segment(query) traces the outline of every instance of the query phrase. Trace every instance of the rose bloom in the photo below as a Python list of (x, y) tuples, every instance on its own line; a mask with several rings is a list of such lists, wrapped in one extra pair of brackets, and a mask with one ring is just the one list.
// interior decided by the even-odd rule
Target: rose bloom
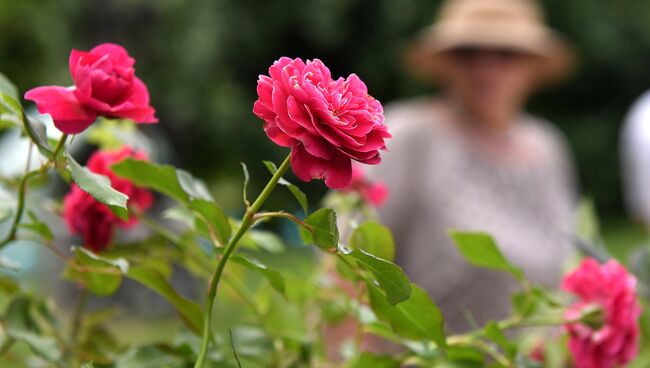
[[(133, 217), (126, 221), (117, 217), (108, 206), (95, 200), (92, 196), (80, 189), (77, 185), (73, 184), (71, 190), (64, 198), (64, 218), (71, 233), (82, 235), (85, 247), (97, 252), (101, 251), (107, 248), (111, 241), (115, 227), (129, 228), (137, 224), (137, 218)], [(111, 170), (109, 166), (129, 157), (146, 161), (147, 157), (143, 152), (134, 150), (129, 147), (124, 147), (117, 151), (97, 151), (88, 159), (87, 168), (92, 172), (107, 176), (110, 180), (113, 188), (129, 196), (128, 204), (130, 208), (139, 211), (145, 211), (153, 205), (153, 196), (148, 190), (137, 187), (132, 183), (125, 179), (117, 177)]]
[(374, 182), (367, 178), (362, 168), (357, 165), (353, 165), (350, 184), (342, 190), (345, 192), (357, 192), (365, 202), (376, 207), (380, 207), (385, 202), (388, 197), (388, 189), (382, 182)]
[(595, 259), (585, 259), (577, 269), (565, 276), (562, 285), (563, 289), (577, 296), (579, 300), (565, 312), (566, 320), (576, 320), (586, 308), (596, 305), (604, 309), (604, 325), (597, 330), (583, 323), (569, 323), (565, 326), (569, 334), (569, 348), (572, 353), (577, 368), (610, 368), (623, 366), (635, 358), (638, 352), (639, 332), (638, 320), (641, 310), (635, 294), (636, 279), (628, 273), (626, 269), (615, 260), (611, 260), (601, 266)]
[(269, 138), (278, 145), (291, 148), (291, 165), (294, 172), (299, 179), (306, 181), (313, 179), (324, 179), (327, 186), (333, 189), (345, 188), (350, 182), (352, 174), (351, 159), (367, 164), (377, 164), (381, 161), (379, 150), (385, 150), (384, 140), (391, 137), (384, 122), (383, 109), (381, 103), (368, 94), (366, 85), (354, 73), (346, 78), (333, 79), (328, 68), (318, 59), (304, 61), (299, 58), (293, 59), (283, 57), (275, 62), (269, 69), (269, 76), (261, 75), (258, 80), (257, 90), (258, 98), (254, 105), (254, 113), (264, 121), (264, 129)]
[(69, 60), (69, 69), (74, 83), (73, 87), (51, 86), (43, 86), (29, 90), (25, 95), (25, 99), (34, 101), (40, 113), (51, 115), (56, 127), (63, 132), (69, 134), (77, 134), (89, 127), (99, 116), (130, 119), (140, 123), (154, 123), (158, 121), (154, 115), (155, 111), (149, 104), (149, 93), (144, 83), (136, 77), (133, 66), (135, 62), (120, 45), (105, 43), (94, 48), (88, 52), (72, 50)]

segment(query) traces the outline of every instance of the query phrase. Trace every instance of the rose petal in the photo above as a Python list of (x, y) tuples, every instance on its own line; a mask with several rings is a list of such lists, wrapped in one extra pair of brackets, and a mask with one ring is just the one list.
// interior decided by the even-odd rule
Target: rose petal
[(80, 104), (73, 91), (65, 87), (53, 86), (36, 87), (28, 91), (25, 95), (25, 99), (33, 101), (36, 103), (38, 110), (41, 114), (49, 114), (52, 118), (56, 127), (64, 133), (69, 134), (76, 134), (82, 132), (96, 120), (96, 114), (92, 111), (85, 108)]

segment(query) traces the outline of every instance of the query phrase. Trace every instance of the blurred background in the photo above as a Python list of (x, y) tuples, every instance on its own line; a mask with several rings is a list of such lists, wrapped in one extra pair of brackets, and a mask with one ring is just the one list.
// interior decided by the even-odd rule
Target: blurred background
[[(137, 73), (148, 85), (161, 124), (144, 128), (145, 132), (168, 141), (174, 163), (205, 179), (227, 209), (238, 210), (241, 181), (240, 161), (247, 162), (253, 175), (253, 190), (259, 189), (267, 178), (260, 160), (272, 158), (278, 160), (286, 154), (269, 141), (261, 130), (261, 123), (252, 113), (257, 76), (280, 56), (323, 59), (336, 77), (355, 72), (367, 83), (372, 94), (386, 104), (393, 100), (434, 92), (430, 86), (406, 72), (401, 54), (405, 44), (419, 29), (430, 24), (439, 0), (302, 0), (264, 1), (242, 0), (112, 0), (96, 1), (54, 0), (0, 0), (0, 70), (14, 81), (21, 91), (42, 84), (70, 85), (67, 60), (71, 48), (88, 49), (99, 43), (108, 41), (123, 44), (137, 60)], [(650, 6), (645, 0), (544, 0), (550, 26), (562, 32), (578, 51), (580, 62), (573, 77), (566, 82), (536, 95), (529, 105), (529, 110), (556, 123), (568, 138), (577, 164), (583, 193), (593, 198), (604, 224), (606, 236), (614, 243), (631, 244), (644, 234), (625, 218), (621, 192), (618, 144), (620, 127), (627, 110), (636, 98), (650, 86)], [(312, 198), (323, 194), (324, 186), (319, 183), (301, 185)]]

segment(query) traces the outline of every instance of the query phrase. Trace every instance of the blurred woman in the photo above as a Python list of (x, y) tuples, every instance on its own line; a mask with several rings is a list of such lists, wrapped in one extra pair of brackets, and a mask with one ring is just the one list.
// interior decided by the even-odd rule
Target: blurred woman
[(569, 48), (542, 22), (542, 12), (534, 2), (523, 0), (449, 0), (442, 6), (437, 22), (423, 31), (409, 52), (410, 65), (422, 76), (441, 85), (443, 91), (437, 99), (428, 97), (396, 103), (386, 108), (386, 120), (393, 136), (383, 162), (368, 174), (385, 182), (391, 195), (380, 212), (380, 217), (394, 232), (398, 248), (397, 261), (415, 282), (425, 288), (444, 312), (450, 331), (459, 332), (490, 320), (506, 317), (510, 310), (510, 295), (519, 288), (509, 275), (476, 268), (464, 262), (449, 238), (448, 230), (484, 231), (494, 236), (505, 255), (514, 263), (522, 267), (529, 279), (557, 288), (564, 262), (569, 256), (574, 202), (574, 181), (572, 167), (562, 136), (547, 122), (524, 113), (523, 106), (530, 94), (541, 86), (558, 80), (566, 74), (571, 60)]

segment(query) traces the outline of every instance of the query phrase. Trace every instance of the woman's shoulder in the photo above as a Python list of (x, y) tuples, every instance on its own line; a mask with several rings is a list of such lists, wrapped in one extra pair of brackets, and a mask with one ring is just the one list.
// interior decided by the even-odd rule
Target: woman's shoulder
[(521, 117), (522, 120), (519, 126), (522, 127), (524, 133), (528, 140), (542, 151), (549, 158), (562, 161), (569, 160), (570, 155), (567, 141), (564, 135), (556, 125), (545, 119), (534, 115), (527, 114)]
[(545, 118), (526, 113), (521, 117), (521, 126), (525, 128), (526, 132), (535, 136), (549, 143), (553, 143), (564, 142), (565, 139), (563, 134), (557, 126)]

